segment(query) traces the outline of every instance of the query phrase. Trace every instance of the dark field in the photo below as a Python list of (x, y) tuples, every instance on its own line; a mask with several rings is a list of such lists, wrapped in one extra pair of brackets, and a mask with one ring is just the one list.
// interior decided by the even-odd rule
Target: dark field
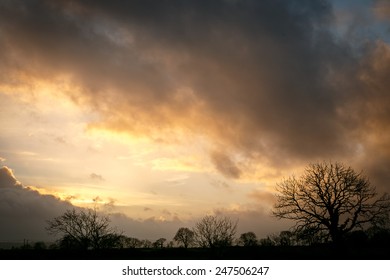
[(390, 248), (386, 247), (377, 247), (355, 248), (351, 247), (339, 248), (335, 248), (327, 246), (309, 247), (292, 246), (290, 247), (233, 247), (213, 249), (203, 248), (189, 248), (191, 249), (177, 248), (147, 249), (122, 249), (100, 250), (77, 251), (73, 250), (26, 250), (20, 249), (4, 250), (0, 250), (0, 258), (12, 260), (31, 260), (35, 259), (40, 260), (126, 260), (172, 260), (176, 259), (199, 260), (228, 259), (248, 260), (252, 259), (267, 260), (346, 260), (350, 259), (355, 260), (363, 260), (390, 259)]

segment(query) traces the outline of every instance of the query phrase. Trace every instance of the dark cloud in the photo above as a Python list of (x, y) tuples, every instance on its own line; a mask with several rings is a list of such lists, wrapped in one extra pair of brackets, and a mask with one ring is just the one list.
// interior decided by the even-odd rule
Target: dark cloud
[[(231, 155), (238, 154), (246, 160), (246, 167), (259, 162), (276, 169), (317, 160), (337, 159), (357, 161), (363, 149), (366, 153), (361, 161), (369, 163), (373, 170), (388, 159), (387, 152), (379, 162), (373, 156), (387, 145), (384, 140), (378, 147), (367, 135), (388, 134), (389, 105), (387, 101), (388, 83), (388, 58), (380, 61), (376, 52), (386, 53), (387, 45), (381, 47), (370, 42), (365, 35), (359, 43), (361, 32), (354, 33), (353, 42), (348, 42), (351, 37), (341, 38), (334, 33), (334, 14), (330, 2), (321, 0), (263, 1), (248, 0), (238, 1), (225, 0), (207, 1), (183, 0), (141, 1), (31, 1), (1, 1), (0, 18), (0, 66), (7, 75), (1, 79), (2, 84), (14, 85), (35, 78), (50, 81), (61, 80), (64, 75), (80, 90), (66, 93), (80, 105), (92, 107), (99, 113), (100, 119), (88, 127), (118, 131), (144, 136), (169, 142), (174, 138), (176, 129), (188, 134), (206, 136), (219, 153), (211, 153), (210, 157), (217, 170), (229, 178), (240, 178), (245, 171)], [(376, 7), (386, 2), (378, 0)]]
[(70, 208), (71, 204), (60, 200), (50, 195), (42, 195), (18, 182), (13, 174), (12, 170), (5, 166), (0, 169), (0, 240), (7, 242), (19, 242), (25, 239), (34, 241), (47, 240), (53, 239), (46, 232), (45, 227), (47, 226), (46, 221), (62, 214), (65, 210)]

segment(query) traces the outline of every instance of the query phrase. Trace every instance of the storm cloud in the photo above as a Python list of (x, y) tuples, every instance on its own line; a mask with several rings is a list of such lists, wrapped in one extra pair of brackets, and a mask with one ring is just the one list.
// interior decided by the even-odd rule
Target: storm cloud
[(46, 221), (62, 214), (66, 209), (70, 209), (72, 206), (69, 202), (62, 201), (51, 195), (42, 195), (28, 187), (23, 186), (15, 177), (12, 170), (6, 166), (0, 167), (0, 224), (1, 228), (0, 233), (0, 240), (11, 242), (20, 242), (25, 239), (32, 241), (44, 241), (52, 239), (46, 232), (45, 227), (47, 226)]
[[(211, 144), (210, 159), (218, 171), (229, 178), (240, 178), (260, 163), (276, 169), (305, 164), (311, 161), (334, 159), (348, 161), (368, 171), (376, 183), (383, 184), (388, 179), (389, 169), (389, 99), (389, 46), (380, 40), (370, 41), (361, 37), (361, 44), (339, 35), (334, 31), (335, 17), (331, 2), (319, 0), (267, 1), (242, 0), (188, 1), (173, 0), (151, 1), (32, 1), (1, 1), (0, 20), (1, 69), (8, 74), (1, 79), (2, 85), (23, 84), (34, 84), (35, 78), (54, 83), (69, 81), (77, 90), (63, 91), (77, 103), (99, 112), (99, 119), (90, 123), (88, 128), (121, 132), (165, 142), (185, 142), (196, 136), (206, 137)], [(382, 18), (388, 16), (388, 11), (377, 14)], [(382, 1), (377, 1), (375, 7), (386, 4)], [(184, 131), (188, 138), (181, 138)]]

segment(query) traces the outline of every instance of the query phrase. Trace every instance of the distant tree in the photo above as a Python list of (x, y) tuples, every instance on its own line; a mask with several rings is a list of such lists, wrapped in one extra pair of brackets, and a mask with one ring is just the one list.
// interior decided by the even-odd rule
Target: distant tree
[(120, 235), (118, 238), (118, 246), (120, 249), (127, 248), (126, 243), (128, 242), (126, 242), (128, 237), (124, 235)]
[(120, 236), (109, 226), (109, 219), (107, 216), (99, 215), (96, 209), (79, 210), (71, 209), (73, 210), (68, 210), (62, 215), (47, 222), (48, 223), (47, 230), (50, 234), (61, 235), (59, 242), (61, 248), (92, 249), (98, 249), (110, 247), (116, 247), (118, 244)]
[(144, 239), (146, 240), (142, 240), (141, 243), (141, 248), (150, 248), (154, 245), (153, 244), (150, 240)]
[(246, 247), (251, 246), (257, 246), (258, 244), (257, 237), (255, 233), (253, 232), (246, 232), (241, 234), (239, 240), (239, 244)]
[(208, 248), (231, 246), (233, 242), (238, 222), (233, 222), (230, 218), (226, 217), (210, 216), (206, 216), (196, 223), (194, 230), (196, 243), (201, 247), (210, 247)]
[(153, 244), (153, 247), (156, 248), (163, 248), (164, 246), (164, 242), (165, 244), (166, 240), (165, 238), (161, 238), (157, 239)]
[(279, 245), (282, 246), (290, 246), (294, 245), (294, 234), (290, 231), (281, 231), (279, 235)]
[(132, 237), (122, 236), (121, 239), (121, 243), (124, 249), (125, 248), (141, 248), (142, 246), (142, 241), (136, 238)]
[(369, 224), (381, 219), (390, 209), (390, 198), (387, 193), (378, 198), (374, 187), (371, 186), (367, 178), (340, 163), (318, 163), (309, 165), (304, 174), (299, 178), (291, 177), (278, 184), (278, 188), (277, 203), (275, 204), (273, 213), (275, 217), (293, 220), (296, 222), (295, 229), (299, 231), (309, 229), (317, 234), (328, 236), (334, 244), (342, 244), (347, 234), (353, 230), (360, 229), (365, 225)]
[(267, 238), (263, 238), (259, 240), (259, 245), (262, 246), (273, 246), (277, 245), (275, 243), (270, 236), (265, 237)]
[(179, 228), (173, 240), (177, 242), (183, 246), (185, 248), (187, 248), (193, 244), (195, 240), (195, 233), (191, 230), (188, 228), (181, 227), (183, 228)]

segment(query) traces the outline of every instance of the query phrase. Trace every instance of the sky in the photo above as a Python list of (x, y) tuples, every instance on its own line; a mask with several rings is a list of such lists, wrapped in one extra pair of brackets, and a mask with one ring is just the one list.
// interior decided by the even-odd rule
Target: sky
[(308, 164), (320, 161), (339, 161), (366, 175), (379, 193), (390, 191), (390, 27), (390, 2), (383, 0), (293, 0), (289, 1), (275, 0), (174, 0), (90, 1), (0, 0), (0, 241), (47, 240), (51, 238), (45, 230), (46, 221), (73, 207), (97, 207), (111, 218), (113, 226), (128, 236), (152, 239), (163, 237), (170, 241), (179, 227), (191, 227), (204, 215), (224, 215), (238, 220), (238, 234), (252, 230), (260, 237), (288, 229), (292, 223), (271, 217), (277, 183), (290, 176), (301, 174)]

